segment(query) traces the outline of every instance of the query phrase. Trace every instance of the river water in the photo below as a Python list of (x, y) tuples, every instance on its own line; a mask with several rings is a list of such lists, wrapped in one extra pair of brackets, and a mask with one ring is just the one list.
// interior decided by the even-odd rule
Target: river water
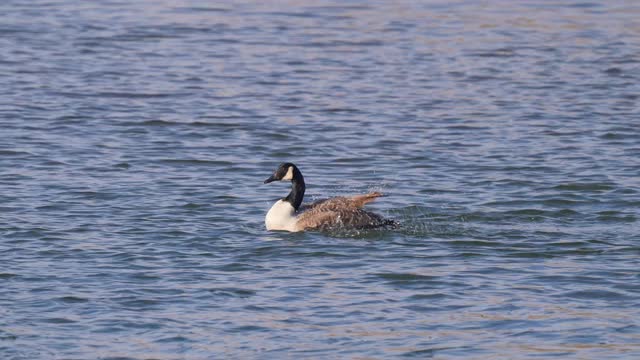
[[(640, 4), (630, 1), (308, 1), (277, 2), (6, 0), (0, 2), (0, 359), (377, 359), (400, 358), (471, 359), (639, 359), (640, 347)], [(381, 191), (386, 195), (368, 208), (403, 223), (399, 230), (337, 233), (266, 232), (263, 218), (272, 203), (289, 192), (286, 183), (261, 184), (284, 160), (298, 164), (307, 181), (307, 201), (334, 195)]]

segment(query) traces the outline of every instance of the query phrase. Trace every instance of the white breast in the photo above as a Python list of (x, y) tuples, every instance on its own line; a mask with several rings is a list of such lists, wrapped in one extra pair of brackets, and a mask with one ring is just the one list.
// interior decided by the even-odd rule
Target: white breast
[(265, 223), (267, 230), (284, 230), (293, 232), (298, 231), (296, 228), (296, 223), (297, 219), (295, 215), (295, 210), (289, 202), (281, 200), (278, 200), (271, 208), (267, 214), (265, 219)]

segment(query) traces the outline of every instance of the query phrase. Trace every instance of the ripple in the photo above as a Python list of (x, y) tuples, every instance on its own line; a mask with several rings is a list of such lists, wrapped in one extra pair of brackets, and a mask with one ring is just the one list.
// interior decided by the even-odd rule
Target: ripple
[(379, 273), (374, 275), (382, 279), (387, 280), (403, 282), (420, 281), (429, 281), (434, 280), (438, 277), (433, 276), (423, 275), (408, 273)]
[(563, 184), (553, 187), (558, 190), (563, 190), (581, 192), (596, 192), (609, 191), (615, 188), (612, 184), (602, 183), (571, 183), (567, 184)]
[(573, 291), (564, 293), (556, 296), (561, 297), (565, 297), (577, 299), (582, 299), (592, 301), (602, 300), (621, 301), (630, 300), (630, 297), (618, 292), (609, 291), (605, 290), (584, 290), (580, 291)]
[(43, 319), (44, 324), (45, 323), (56, 324), (70, 324), (76, 322), (72, 320), (67, 318), (59, 318), (55, 317), (53, 318), (49, 318)]
[(57, 300), (64, 303), (85, 303), (89, 301), (89, 299), (80, 297), (72, 296), (65, 296), (63, 297), (57, 299)]
[(256, 295), (256, 291), (248, 289), (236, 288), (214, 288), (208, 290), (218, 296), (228, 297), (232, 297), (245, 298), (250, 297)]

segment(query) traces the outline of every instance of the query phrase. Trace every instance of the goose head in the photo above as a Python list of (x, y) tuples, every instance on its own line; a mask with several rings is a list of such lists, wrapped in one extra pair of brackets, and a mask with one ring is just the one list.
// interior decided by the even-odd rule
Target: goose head
[(283, 163), (279, 165), (275, 172), (269, 178), (264, 181), (265, 184), (270, 183), (274, 181), (292, 181), (301, 177), (301, 174), (298, 168), (292, 163)]
[(281, 163), (271, 177), (265, 180), (264, 183), (270, 183), (276, 181), (291, 181), (291, 191), (287, 196), (281, 200), (287, 202), (297, 211), (302, 203), (305, 191), (305, 185), (304, 178), (298, 168), (292, 163)]

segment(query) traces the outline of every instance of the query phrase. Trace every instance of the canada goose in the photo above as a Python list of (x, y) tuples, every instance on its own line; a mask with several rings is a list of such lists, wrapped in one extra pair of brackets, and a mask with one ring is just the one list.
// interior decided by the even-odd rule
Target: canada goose
[(386, 219), (376, 214), (363, 210), (362, 207), (376, 198), (382, 196), (380, 192), (376, 192), (348, 197), (337, 197), (321, 200), (300, 208), (305, 192), (305, 184), (303, 176), (297, 166), (291, 163), (281, 163), (274, 174), (264, 181), (265, 184), (275, 181), (291, 181), (292, 185), (290, 193), (286, 197), (279, 200), (273, 205), (266, 215), (265, 222), (267, 230), (284, 230), (293, 232), (317, 229), (329, 229), (339, 227), (350, 229), (364, 229), (398, 225), (395, 221)]

